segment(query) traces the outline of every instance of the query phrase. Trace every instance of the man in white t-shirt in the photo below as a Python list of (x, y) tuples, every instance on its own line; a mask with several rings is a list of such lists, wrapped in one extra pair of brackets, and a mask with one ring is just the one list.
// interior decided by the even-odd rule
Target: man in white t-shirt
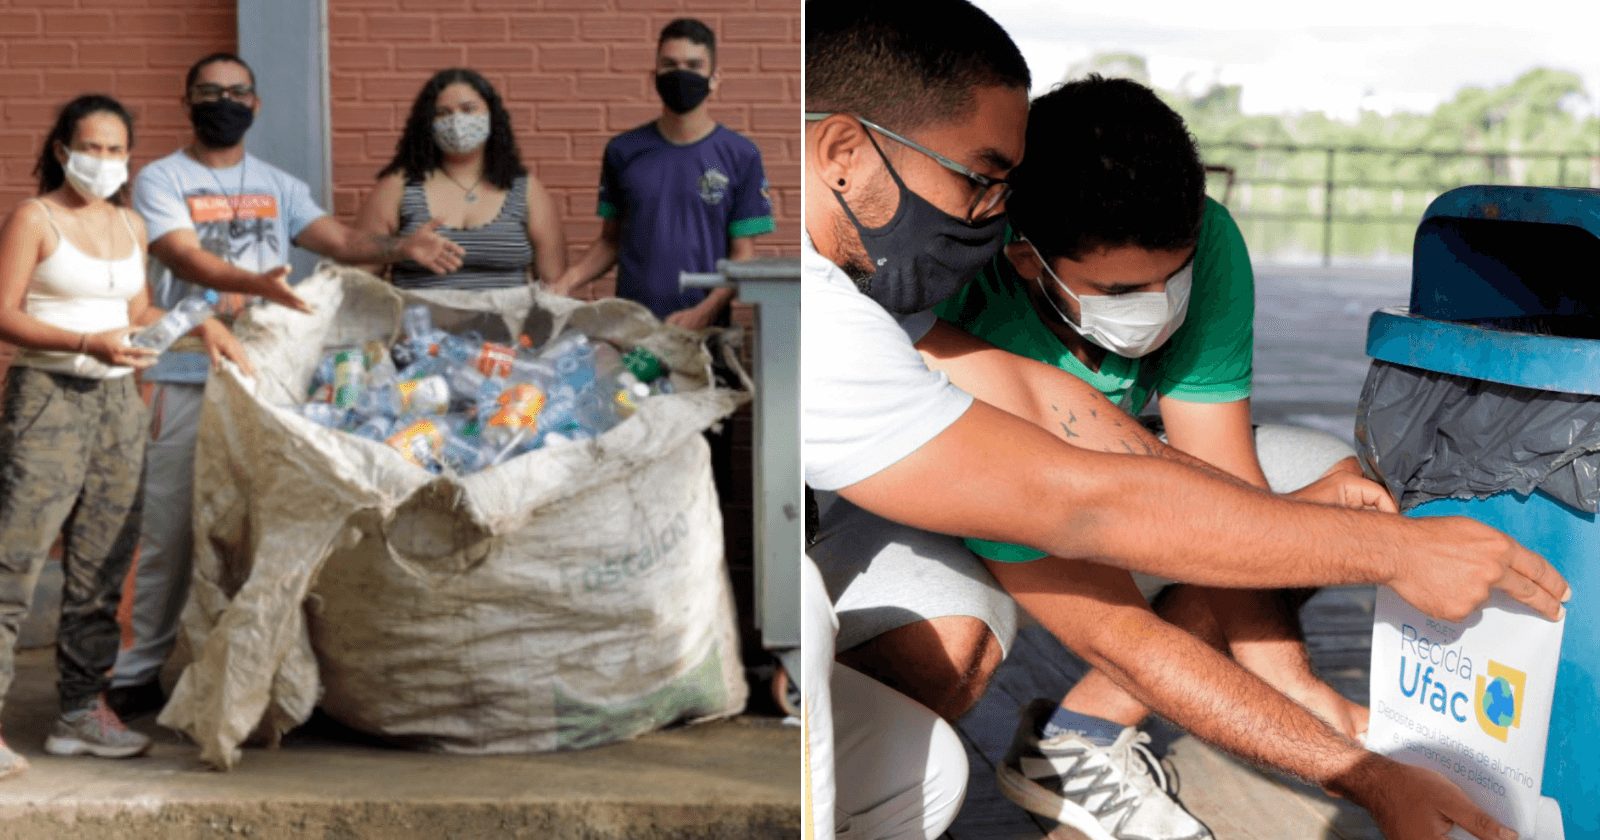
[[(935, 773), (923, 759), (938, 754), (948, 725), (981, 694), (1009, 632), (977, 607), (949, 603), (944, 586), (929, 587), (956, 535), (1020, 543), (1068, 560), (1037, 561), (1011, 581), (1032, 591), (1035, 616), (1148, 707), (1234, 753), (1308, 780), (1368, 807), (1389, 837), (1437, 837), (1455, 823), (1484, 838), (1503, 836), (1498, 825), (1441, 776), (1369, 753), (1196, 637), (1156, 617), (1138, 594), (1126, 569), (1209, 586), (1274, 588), (1382, 581), (1424, 611), (1446, 617), (1466, 615), (1498, 587), (1553, 618), (1570, 589), (1550, 565), (1493, 529), (1465, 519), (1415, 519), (1298, 503), (1254, 489), (1161, 444), (1086, 383), (1058, 369), (1001, 352), (934, 320), (928, 310), (970, 278), (1000, 248), (1008, 171), (1022, 158), (1029, 77), (1016, 46), (992, 20), (963, 0), (861, 4), (813, 0), (807, 4), (802, 368), (804, 455), (807, 484), (818, 492), (822, 525), (808, 553), (828, 579), (830, 566), (844, 566), (864, 580), (885, 564), (898, 574), (871, 612), (876, 636), (846, 639), (853, 616), (839, 610), (839, 658), (829, 674), (808, 669), (801, 682), (831, 681), (833, 718), (806, 721), (833, 729), (834, 766), (808, 768), (812, 781), (836, 772), (833, 827), (840, 837), (936, 837), (954, 816), (948, 759)], [(1159, 784), (1159, 771), (1132, 746), (1094, 759), (1113, 793), (1049, 792), (1085, 804), (1099, 836), (1207, 837), (1210, 833), (1180, 810), (1128, 807), (1119, 796)], [(1057, 411), (1077, 416), (1073, 443), (1132, 454), (1116, 455), (1064, 443), (1049, 422)], [(894, 721), (893, 738), (861, 737), (863, 720)], [(858, 690), (860, 671), (902, 692)], [(1075, 759), (1046, 752), (1037, 763), (1059, 766)], [(813, 815), (814, 836), (828, 836), (826, 815)], [(890, 740), (899, 761), (871, 754)], [(970, 591), (995, 590), (992, 579)]]

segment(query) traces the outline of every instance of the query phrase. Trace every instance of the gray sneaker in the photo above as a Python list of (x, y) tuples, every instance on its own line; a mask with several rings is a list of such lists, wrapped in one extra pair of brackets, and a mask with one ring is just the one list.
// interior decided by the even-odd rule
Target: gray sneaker
[(98, 696), (89, 708), (64, 714), (57, 719), (44, 745), (45, 751), (51, 755), (64, 756), (89, 755), (108, 758), (125, 758), (140, 755), (150, 747), (151, 741), (147, 736), (128, 729), (107, 704), (103, 696)]
[(12, 750), (0, 738), (0, 779), (8, 778), (20, 774), (29, 768), (29, 762), (21, 755)]
[(1113, 744), (1101, 747), (1072, 732), (1042, 740), (1036, 733), (1057, 707), (1048, 700), (1036, 700), (1022, 710), (1022, 718), (1010, 749), (997, 774), (1002, 793), (1023, 808), (1074, 829), (1089, 840), (1213, 840), (1212, 832), (1181, 805), (1166, 773), (1147, 747), (1149, 736), (1132, 727), (1125, 728)]

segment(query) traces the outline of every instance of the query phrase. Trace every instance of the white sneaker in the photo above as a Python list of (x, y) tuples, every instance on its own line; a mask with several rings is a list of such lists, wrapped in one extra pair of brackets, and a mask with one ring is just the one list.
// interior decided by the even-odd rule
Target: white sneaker
[(1057, 707), (1048, 700), (1037, 700), (1025, 707), (1011, 747), (997, 774), (1001, 793), (1028, 811), (1070, 827), (1091, 840), (1213, 840), (1212, 832), (1181, 805), (1165, 771), (1148, 749), (1149, 735), (1127, 726), (1112, 745), (1101, 747), (1075, 733), (1069, 733), (1041, 740), (1036, 733)]

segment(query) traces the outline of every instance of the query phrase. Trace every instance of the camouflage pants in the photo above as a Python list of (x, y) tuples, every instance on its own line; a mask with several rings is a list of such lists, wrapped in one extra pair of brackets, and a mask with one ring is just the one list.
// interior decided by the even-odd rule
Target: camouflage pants
[(123, 583), (137, 545), (141, 507), (139, 490), (145, 443), (145, 411), (132, 376), (96, 381), (14, 366), (8, 374), (0, 423), (0, 699), (8, 691), (14, 675), (14, 645), (41, 570), (57, 534), (63, 537), (64, 588), (56, 654), (62, 711), (83, 708), (107, 687), (120, 640), (116, 615)]

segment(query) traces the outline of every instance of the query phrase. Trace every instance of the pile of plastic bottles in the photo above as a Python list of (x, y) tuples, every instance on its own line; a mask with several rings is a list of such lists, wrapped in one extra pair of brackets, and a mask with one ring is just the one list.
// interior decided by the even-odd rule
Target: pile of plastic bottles
[(605, 341), (592, 341), (582, 334), (569, 333), (536, 350), (524, 335), (516, 347), (485, 341), (475, 333), (453, 335), (434, 328), (428, 308), (415, 305), (404, 310), (404, 338), (390, 349), (378, 341), (326, 353), (313, 378), (308, 401), (298, 409), (314, 423), (388, 444), (413, 463), (435, 473), (470, 474), (534, 449), (598, 436), (632, 414), (642, 399), (672, 391), (667, 369), (657, 357), (640, 347), (623, 353)]

